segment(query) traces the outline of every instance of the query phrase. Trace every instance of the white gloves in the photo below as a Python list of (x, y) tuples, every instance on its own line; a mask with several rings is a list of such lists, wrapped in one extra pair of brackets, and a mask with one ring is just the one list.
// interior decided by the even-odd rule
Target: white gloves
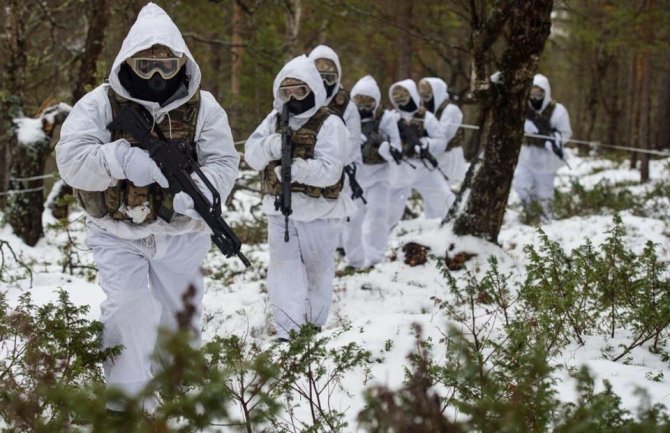
[[(555, 142), (560, 150), (561, 146), (562, 148), (561, 133), (557, 131), (550, 134), (555, 137)], [(546, 141), (545, 142), (545, 148), (553, 153), (554, 152), (553, 147), (552, 141), (548, 140)]]
[(281, 159), (282, 153), (282, 139), (281, 134), (277, 133), (273, 133), (266, 139), (265, 144), (267, 153), (270, 157), (270, 160), (277, 160)]
[(429, 141), (428, 137), (423, 137), (419, 139), (419, 140), (421, 144), (420, 146), (418, 145), (414, 145), (415, 149), (414, 149), (416, 154), (420, 154), (421, 150), (424, 149), (428, 149), (429, 147)]
[(537, 134), (540, 132), (539, 131), (536, 125), (531, 121), (527, 119), (526, 118), (524, 125), (524, 133), (531, 134)]
[[(202, 219), (199, 213), (193, 209), (194, 205), (194, 201), (189, 195), (184, 192), (179, 192), (174, 196), (173, 203), (173, 208), (176, 212), (187, 216), (194, 219)], [(197, 174), (193, 173), (191, 176), (197, 186), (210, 203), (212, 203), (213, 197), (211, 192)]]
[(394, 161), (390, 151), (390, 145), (388, 141), (383, 141), (380, 145), (378, 149), (378, 153), (382, 158), (388, 162)]
[[(307, 173), (308, 162), (301, 158), (296, 158), (292, 160), (291, 169), (291, 182), (304, 183)], [(281, 166), (278, 166), (274, 169), (278, 179), (281, 181)]]
[(126, 178), (136, 186), (142, 187), (150, 184), (156, 182), (163, 188), (167, 188), (169, 183), (156, 164), (150, 157), (148, 152), (137, 147), (132, 147), (126, 143), (120, 143), (116, 149), (116, 156)]

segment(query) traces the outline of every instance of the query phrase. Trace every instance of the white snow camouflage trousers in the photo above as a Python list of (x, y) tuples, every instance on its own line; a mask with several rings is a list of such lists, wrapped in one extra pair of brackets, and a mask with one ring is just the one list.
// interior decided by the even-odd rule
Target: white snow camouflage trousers
[(351, 219), (345, 224), (343, 242), (346, 255), (345, 257), (347, 265), (357, 268), (361, 268), (374, 265), (383, 261), (388, 246), (389, 228), (387, 217), (389, 204), (389, 185), (385, 182), (378, 182), (365, 188), (365, 197), (367, 201)]
[(391, 228), (397, 224), (402, 218), (406, 202), (410, 196), (413, 188), (421, 195), (424, 212), (425, 217), (429, 219), (436, 218), (443, 218), (455, 200), (455, 195), (451, 190), (447, 181), (438, 170), (430, 170), (422, 166), (421, 162), (411, 161), (418, 167), (414, 170), (416, 178), (409, 186), (391, 189), (389, 196), (389, 202), (388, 223)]
[[(182, 296), (192, 284), (195, 289), (195, 295), (191, 300), (196, 309), (191, 324), (197, 339), (194, 344), (199, 343), (204, 284), (201, 266), (211, 244), (210, 234), (203, 232), (194, 232), (176, 235), (152, 235), (144, 239), (130, 240), (115, 237), (89, 222), (86, 243), (91, 248), (98, 270), (98, 282), (107, 296), (101, 305), (101, 321), (104, 325), (103, 347), (125, 346), (120, 355), (103, 365), (107, 386), (118, 388), (132, 396), (140, 392), (151, 379), (155, 368), (151, 361), (160, 327), (173, 330), (177, 328), (176, 313), (183, 310)], [(120, 410), (110, 401), (107, 406), (113, 410)], [(151, 410), (145, 401), (145, 409)]]
[(270, 254), (268, 273), (268, 291), (278, 338), (288, 338), (291, 331), (297, 331), (303, 324), (310, 323), (321, 328), (327, 320), (332, 299), (332, 286), (335, 272), (334, 255), (338, 236), (341, 232), (341, 219), (318, 219), (308, 222), (289, 219), (289, 242), (284, 241), (285, 224), (284, 217), (280, 215), (268, 215), (268, 235)]

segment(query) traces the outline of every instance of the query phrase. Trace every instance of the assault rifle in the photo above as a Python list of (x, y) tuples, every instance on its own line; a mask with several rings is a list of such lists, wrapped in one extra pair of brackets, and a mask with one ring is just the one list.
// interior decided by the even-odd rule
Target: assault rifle
[(352, 199), (360, 198), (365, 205), (367, 202), (363, 195), (363, 190), (362, 188), (356, 179), (356, 173), (357, 169), (355, 163), (350, 163), (352, 164), (345, 165), (344, 170), (349, 180), (349, 185), (352, 192)]
[[(137, 108), (125, 107), (107, 128), (111, 131), (124, 131), (132, 135), (135, 140), (139, 143), (139, 147), (148, 151), (150, 156), (154, 160), (169, 183), (169, 191), (173, 194), (184, 192), (193, 199), (195, 209), (212, 231), (212, 241), (226, 257), (237, 256), (247, 268), (251, 265), (249, 261), (240, 250), (241, 242), (222, 217), (220, 196), (218, 192), (201, 170), (191, 154), (191, 147), (184, 139), (167, 139), (159, 127), (150, 120), (146, 111), (141, 112)], [(206, 197), (191, 177), (190, 171), (195, 173), (212, 194), (212, 203)], [(169, 223), (174, 216), (174, 211), (167, 212), (162, 208), (158, 215)], [(156, 137), (152, 135), (152, 130), (156, 133)]]
[(291, 185), (292, 181), (291, 176), (291, 170), (293, 147), (291, 140), (291, 130), (289, 126), (289, 116), (288, 105), (284, 103), (279, 119), (279, 124), (281, 133), (282, 141), (281, 172), (281, 195), (276, 196), (274, 204), (275, 210), (280, 211), (285, 219), (285, 226), (284, 241), (289, 242), (289, 233), (288, 229), (289, 221), (289, 217), (292, 213), (291, 200)]
[(531, 109), (527, 109), (527, 115), (528, 119), (537, 127), (538, 131), (538, 135), (553, 137), (544, 139), (551, 142), (552, 150), (556, 155), (556, 156), (567, 164), (564, 158), (563, 148), (557, 143), (556, 139), (553, 134), (553, 133), (557, 131), (556, 129), (551, 127), (549, 119), (542, 117), (539, 113)]
[(444, 178), (448, 181), (448, 177), (441, 169), (437, 160), (430, 152), (427, 146), (424, 146), (421, 142), (415, 127), (406, 124), (402, 121), (399, 122), (399, 130), (402, 140), (405, 141), (415, 148), (419, 147), (419, 156), (424, 166), (428, 167), (425, 161), (428, 161), (434, 169), (438, 170)]
[[(389, 151), (396, 164), (400, 165), (402, 163), (403, 159), (403, 154), (402, 150), (399, 150), (389, 145)], [(406, 161), (408, 164), (414, 168), (416, 168), (415, 166), (407, 161)]]

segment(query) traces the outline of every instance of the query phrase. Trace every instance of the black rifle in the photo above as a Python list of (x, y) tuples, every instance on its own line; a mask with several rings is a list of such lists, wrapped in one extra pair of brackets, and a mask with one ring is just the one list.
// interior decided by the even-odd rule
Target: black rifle
[[(371, 143), (377, 150), (384, 141), (389, 141), (389, 151), (395, 163), (399, 165), (403, 162), (403, 155), (402, 151), (390, 146), (390, 142), (389, 137), (374, 129), (379, 127), (378, 121), (371, 120), (366, 122), (362, 122), (361, 127), (363, 133), (366, 137), (366, 143)], [(406, 161), (411, 166), (415, 168), (412, 164)]]
[(365, 205), (367, 202), (363, 195), (363, 190), (362, 188), (356, 179), (356, 171), (357, 171), (355, 163), (348, 164), (350, 165), (345, 165), (344, 170), (348, 177), (349, 181), (350, 188), (352, 192), (352, 199), (360, 198)]
[(289, 242), (289, 233), (288, 229), (289, 221), (289, 217), (292, 213), (291, 200), (291, 185), (292, 181), (291, 176), (291, 170), (293, 147), (291, 140), (291, 130), (289, 126), (289, 116), (288, 105), (284, 104), (279, 120), (282, 142), (281, 171), (281, 195), (276, 196), (274, 204), (275, 210), (280, 211), (284, 215), (285, 221), (285, 229), (284, 238), (285, 242)]
[(398, 122), (400, 126), (399, 131), (401, 135), (401, 139), (405, 140), (414, 148), (419, 147), (419, 157), (426, 168), (429, 168), (425, 161), (428, 161), (433, 168), (439, 171), (444, 178), (448, 181), (448, 177), (441, 169), (437, 160), (430, 152), (427, 146), (424, 146), (419, 137), (417, 130), (413, 125), (409, 125), (402, 121)]
[(567, 161), (565, 161), (562, 147), (557, 143), (556, 139), (552, 134), (557, 131), (556, 129), (551, 127), (549, 119), (547, 119), (542, 116), (534, 110), (528, 108), (527, 113), (528, 119), (535, 125), (538, 130), (538, 135), (546, 136), (547, 137), (552, 137), (544, 139), (551, 142), (552, 150), (561, 160), (567, 164)]
[[(193, 199), (195, 209), (212, 231), (212, 241), (226, 257), (237, 256), (247, 268), (251, 265), (249, 261), (240, 251), (241, 242), (222, 217), (220, 196), (218, 192), (201, 170), (191, 154), (191, 146), (183, 139), (167, 139), (159, 127), (152, 122), (145, 111), (141, 112), (135, 107), (125, 107), (107, 128), (111, 131), (124, 131), (132, 135), (135, 140), (139, 143), (139, 147), (146, 150), (169, 182), (169, 191), (173, 194), (184, 192)], [(191, 177), (191, 170), (195, 173), (211, 192), (213, 200), (210, 202)], [(160, 217), (169, 222), (175, 213), (158, 212)], [(152, 135), (152, 129), (156, 134), (157, 138)]]
[[(389, 145), (389, 149), (390, 153), (396, 164), (400, 165), (402, 163), (403, 159), (403, 154), (402, 150), (397, 149)], [(415, 168), (412, 164), (408, 162), (408, 164), (414, 168)]]

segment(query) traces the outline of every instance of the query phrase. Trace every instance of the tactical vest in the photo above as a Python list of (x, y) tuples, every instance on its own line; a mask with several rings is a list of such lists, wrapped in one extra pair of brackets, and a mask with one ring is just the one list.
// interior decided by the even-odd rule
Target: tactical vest
[[(298, 131), (293, 131), (291, 135), (292, 151), (292, 158), (313, 159), (314, 155), (314, 150), (317, 140), (317, 136), (324, 122), (332, 113), (328, 107), (321, 107)], [(301, 193), (313, 198), (323, 197), (329, 199), (336, 199), (343, 187), (343, 177), (342, 175), (336, 184), (326, 187), (319, 187), (293, 182), (291, 185), (291, 191)], [(262, 194), (279, 195), (282, 193), (282, 189), (281, 182), (278, 178), (275, 172), (275, 167), (280, 166), (281, 160), (272, 161), (260, 172), (261, 188)], [(276, 132), (281, 132), (281, 128), (279, 120), (279, 115), (277, 115)]]
[[(556, 101), (552, 99), (542, 112), (538, 114), (530, 107), (526, 106), (526, 119), (532, 121), (531, 119), (536, 116), (539, 116), (543, 122), (550, 124), (550, 120), (556, 107)], [(544, 148), (546, 139), (542, 138), (530, 137), (524, 137), (524, 144), (537, 147)]]
[[(446, 149), (447, 151), (462, 145), (465, 133), (463, 128), (459, 127), (456, 134), (454, 136), (448, 143)], [(450, 104), (448, 99), (445, 99), (437, 110), (435, 115), (438, 120), (440, 120), (443, 113), (446, 108)]]
[[(173, 194), (155, 183), (140, 188), (124, 178), (115, 185), (102, 192), (91, 192), (80, 190), (75, 190), (75, 196), (84, 210), (91, 216), (99, 218), (109, 215), (114, 219), (128, 221), (136, 224), (153, 222), (159, 215), (169, 221), (174, 214), (172, 207)], [(197, 162), (195, 135), (197, 119), (200, 106), (200, 94), (198, 90), (191, 99), (184, 104), (170, 111), (158, 125), (167, 136), (176, 139), (183, 139), (192, 145), (192, 154)], [(108, 93), (113, 119), (127, 106), (140, 106), (136, 103), (120, 96), (110, 87)], [(124, 138), (133, 146), (138, 146), (137, 142), (128, 132), (116, 130), (112, 134), (112, 141)]]
[(361, 132), (368, 138), (361, 146), (362, 159), (364, 164), (373, 165), (382, 164), (387, 162), (381, 156), (378, 151), (381, 143), (387, 140), (379, 130), (380, 124), (385, 110), (381, 107), (378, 107), (374, 120), (361, 123)]
[(409, 121), (405, 121), (402, 117), (398, 120), (398, 126), (400, 137), (403, 153), (406, 157), (415, 157), (416, 155), (414, 148), (414, 144), (409, 142), (403, 132), (403, 128), (410, 127), (415, 129), (419, 138), (428, 136), (428, 135), (424, 127), (424, 123), (426, 112), (425, 108), (421, 107), (415, 115)]
[(350, 100), (349, 94), (344, 88), (340, 87), (340, 88), (331, 101), (328, 106), (332, 113), (338, 116), (346, 123), (344, 116), (345, 112)]

